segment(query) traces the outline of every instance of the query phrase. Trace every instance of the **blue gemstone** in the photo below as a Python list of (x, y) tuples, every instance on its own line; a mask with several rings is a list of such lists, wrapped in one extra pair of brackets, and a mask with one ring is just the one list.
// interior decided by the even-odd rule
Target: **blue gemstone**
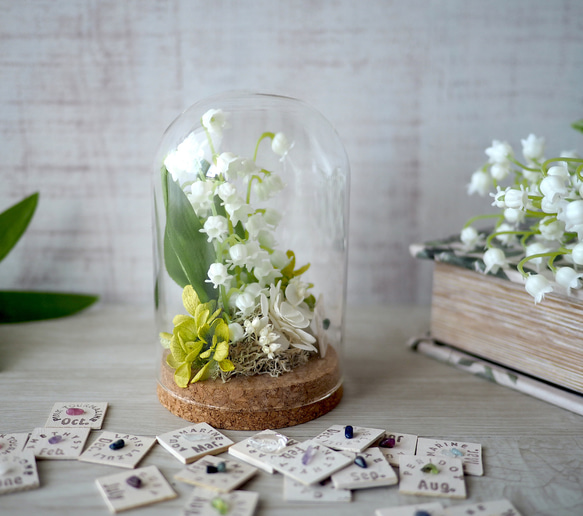
[(345, 427), (345, 437), (348, 439), (352, 439), (354, 435), (354, 431), (352, 426), (349, 425)]
[(109, 445), (109, 448), (113, 450), (118, 450), (124, 447), (125, 445), (125, 441), (122, 439), (118, 439), (120, 440), (115, 441)]
[(355, 460), (354, 461), (355, 464), (362, 468), (367, 468), (367, 464), (365, 459), (361, 456), (356, 456)]
[(226, 463), (224, 462), (219, 462), (216, 467), (218, 472), (225, 472), (227, 468), (226, 467)]
[(432, 515), (428, 512), (424, 510), (417, 510), (414, 514), (414, 516), (430, 516)]
[(206, 473), (209, 474), (214, 474), (219, 472), (219, 470), (217, 466), (211, 465), (207, 465), (206, 469)]

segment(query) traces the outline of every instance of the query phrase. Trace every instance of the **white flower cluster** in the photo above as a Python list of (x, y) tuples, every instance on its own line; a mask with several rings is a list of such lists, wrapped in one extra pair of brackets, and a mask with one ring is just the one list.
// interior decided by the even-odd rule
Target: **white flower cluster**
[[(500, 209), (500, 214), (472, 217), (459, 235), (467, 250), (485, 244), (486, 250), (483, 256), (486, 272), (494, 273), (509, 266), (505, 249), (522, 248), (522, 255), (517, 267), (525, 279), (525, 290), (534, 297), (535, 303), (540, 302), (554, 288), (548, 276), (553, 275), (554, 281), (568, 291), (582, 287), (583, 267), (583, 161), (574, 151), (562, 152), (559, 157), (550, 159), (544, 158), (545, 140), (532, 134), (521, 141), (524, 164), (517, 160), (509, 143), (496, 140), (485, 151), (488, 161), (482, 168), (474, 172), (467, 188), (468, 194), (490, 195), (493, 199), (492, 205)], [(471, 225), (476, 221), (485, 218), (496, 218), (495, 229), (484, 242), (480, 240), (480, 233)], [(536, 269), (537, 273), (528, 273), (523, 270), (526, 263)], [(504, 188), (499, 184), (507, 178), (513, 182)], [(564, 262), (564, 266), (556, 267), (554, 261)]]
[[(166, 157), (164, 164), (174, 180), (180, 184), (200, 221), (208, 243), (212, 244), (216, 254), (216, 261), (210, 265), (206, 281), (220, 291), (219, 303), (230, 315), (232, 321), (229, 325), (231, 344), (248, 337), (254, 340), (269, 358), (292, 347), (313, 351), (316, 340), (308, 330), (314, 315), (305, 301), (309, 295), (308, 286), (297, 277), (289, 279), (284, 290), (281, 289), (282, 271), (290, 262), (289, 256), (278, 248), (274, 233), (281, 219), (281, 214), (273, 208), (257, 208), (251, 205), (251, 194), (260, 202), (269, 200), (284, 189), (285, 185), (278, 173), (267, 171), (256, 164), (256, 158), (243, 157), (230, 152), (215, 153), (216, 143), (221, 141), (223, 130), (228, 127), (228, 114), (218, 109), (211, 109), (200, 120), (208, 140), (200, 143), (193, 132)], [(259, 140), (270, 138), (272, 151), (283, 161), (292, 147), (283, 133), (264, 133)], [(212, 158), (203, 174), (207, 145), (211, 150)]]

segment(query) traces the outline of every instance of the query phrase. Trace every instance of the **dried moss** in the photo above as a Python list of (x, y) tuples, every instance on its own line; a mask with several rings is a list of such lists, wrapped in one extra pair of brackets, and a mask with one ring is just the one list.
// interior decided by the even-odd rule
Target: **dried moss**
[(315, 353), (290, 346), (287, 350), (275, 354), (273, 358), (269, 358), (262, 350), (261, 346), (255, 341), (251, 339), (246, 339), (230, 346), (229, 351), (229, 358), (236, 367), (233, 371), (226, 372), (218, 370), (216, 376), (221, 378), (225, 382), (234, 376), (251, 376), (264, 374), (268, 374), (273, 377), (277, 377), (298, 367), (305, 364)]

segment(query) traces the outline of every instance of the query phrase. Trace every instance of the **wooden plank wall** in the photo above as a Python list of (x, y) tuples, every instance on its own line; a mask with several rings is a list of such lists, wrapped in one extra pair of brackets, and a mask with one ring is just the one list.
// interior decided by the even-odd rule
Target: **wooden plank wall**
[(243, 1), (213, 0), (0, 0), (0, 209), (37, 190), (42, 194), (39, 209), (25, 238), (0, 266), (0, 288), (67, 290), (99, 293), (106, 302), (152, 302), (150, 166), (162, 132), (180, 111), (201, 98), (223, 90), (246, 89), (300, 97), (321, 111), (336, 127), (346, 147), (352, 166), (348, 304), (422, 302), (429, 301), (431, 267), (409, 258), (408, 244), (454, 233), (470, 215), (487, 210), (490, 201), (467, 197), (465, 189), (470, 175), (485, 159), (484, 150), (494, 138), (509, 140), (519, 152), (521, 139), (531, 132), (547, 137), (549, 153), (578, 148), (583, 153), (583, 139), (567, 126), (583, 114), (583, 3), (579, 0), (337, 0)]

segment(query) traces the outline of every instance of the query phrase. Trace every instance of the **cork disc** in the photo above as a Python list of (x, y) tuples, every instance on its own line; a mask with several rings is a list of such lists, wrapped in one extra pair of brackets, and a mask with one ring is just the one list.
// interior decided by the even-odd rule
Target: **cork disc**
[(342, 397), (341, 375), (337, 353), (333, 347), (329, 345), (325, 358), (312, 358), (306, 364), (275, 378), (268, 375), (259, 375), (248, 377), (234, 377), (225, 383), (220, 380), (207, 380), (190, 385), (186, 388), (179, 388), (174, 381), (174, 371), (162, 360), (160, 381), (157, 387), (158, 397), (162, 405), (174, 414), (190, 422), (205, 422), (216, 428), (239, 430), (259, 430), (280, 428), (300, 424), (316, 418), (328, 412), (338, 405)]

